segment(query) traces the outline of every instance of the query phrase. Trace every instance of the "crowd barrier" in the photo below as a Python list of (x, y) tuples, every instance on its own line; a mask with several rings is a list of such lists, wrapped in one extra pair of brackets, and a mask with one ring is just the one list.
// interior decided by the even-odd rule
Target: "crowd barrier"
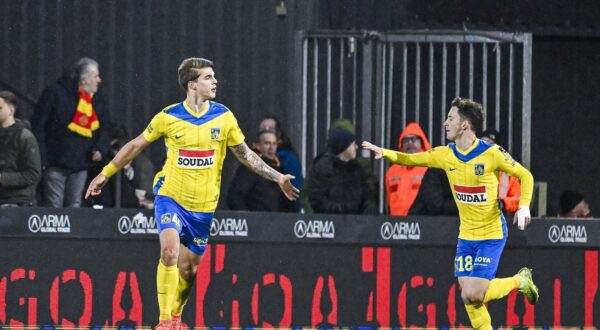
[[(360, 326), (383, 327), (455, 327), (469, 324), (453, 274), (458, 222), (456, 217), (412, 217), (226, 212), (216, 212), (211, 228), (211, 241), (198, 272), (197, 283), (183, 315), (184, 322), (191, 327), (297, 327)], [(21, 208), (0, 210), (0, 325), (111, 326), (139, 326), (156, 324), (158, 312), (156, 297), (155, 275), (159, 252), (156, 221), (152, 211), (124, 209), (72, 209)], [(541, 295), (538, 305), (532, 306), (521, 295), (513, 292), (508, 297), (488, 305), (494, 326), (600, 326), (599, 269), (600, 221), (539, 218), (524, 232), (509, 225), (509, 239), (499, 267), (498, 277), (510, 276), (523, 266), (532, 267)]]

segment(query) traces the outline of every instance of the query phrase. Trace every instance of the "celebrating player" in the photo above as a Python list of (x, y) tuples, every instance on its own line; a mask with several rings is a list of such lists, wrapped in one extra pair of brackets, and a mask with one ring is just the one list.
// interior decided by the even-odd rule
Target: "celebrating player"
[(180, 329), (182, 310), (190, 294), (198, 266), (204, 253), (209, 236), (210, 226), (219, 196), (223, 162), (227, 146), (242, 163), (264, 178), (277, 182), (284, 194), (291, 200), (297, 199), (300, 191), (289, 182), (294, 176), (281, 174), (269, 166), (246, 145), (244, 137), (232, 112), (224, 105), (211, 101), (216, 96), (217, 82), (211, 61), (200, 58), (187, 58), (178, 67), (179, 83), (188, 95), (184, 101), (167, 107), (155, 116), (142, 134), (129, 142), (118, 152), (114, 158), (91, 183), (86, 193), (86, 198), (100, 194), (102, 188), (112, 176), (132, 160), (157, 138), (164, 137), (167, 150), (167, 159), (162, 170), (156, 174), (154, 185), (155, 203), (155, 214), (158, 226), (160, 243), (160, 258), (157, 271), (157, 291), (160, 314), (156, 330)]
[(461, 289), (461, 297), (464, 303), (472, 325), (476, 329), (491, 329), (491, 319), (485, 304), (490, 301), (501, 299), (516, 289), (523, 293), (531, 304), (535, 304), (539, 297), (538, 289), (533, 282), (531, 270), (525, 267), (512, 277), (504, 278), (495, 278), (500, 258), (507, 239), (507, 229), (505, 220), (498, 203), (498, 181), (495, 172), (502, 171), (519, 178), (522, 184), (520, 204), (512, 223), (518, 222), (519, 228), (523, 230), (531, 221), (529, 206), (532, 197), (533, 185), (533, 177), (530, 172), (514, 160), (502, 147), (477, 139), (475, 134), (481, 131), (483, 123), (483, 112), (480, 104), (468, 99), (456, 98), (452, 102), (444, 125), (447, 139), (455, 142), (447, 146), (434, 148), (422, 153), (408, 154), (381, 148), (365, 141), (361, 145), (374, 153), (376, 160), (383, 157), (391, 162), (406, 165), (435, 167), (443, 169), (447, 174), (452, 191), (459, 210), (460, 228), (455, 259), (455, 273)]

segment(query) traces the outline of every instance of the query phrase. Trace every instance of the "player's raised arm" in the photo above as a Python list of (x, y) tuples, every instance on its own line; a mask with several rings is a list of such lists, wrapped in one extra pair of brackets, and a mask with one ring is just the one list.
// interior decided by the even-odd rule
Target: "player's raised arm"
[(139, 136), (130, 141), (121, 148), (110, 163), (105, 166), (100, 174), (97, 175), (91, 182), (86, 192), (85, 196), (86, 200), (90, 196), (96, 196), (100, 194), (103, 187), (108, 181), (108, 179), (118, 172), (123, 167), (130, 162), (146, 148), (151, 142), (147, 141), (143, 134), (140, 134)]
[(377, 159), (381, 159), (383, 156), (383, 148), (377, 146), (367, 141), (363, 141), (362, 143), (362, 147), (365, 149), (372, 151), (374, 154), (374, 158)]
[(243, 164), (259, 175), (266, 179), (276, 182), (289, 200), (296, 200), (299, 196), (300, 191), (292, 185), (291, 181), (295, 177), (288, 174), (281, 174), (264, 162), (254, 151), (249, 148), (245, 142), (243, 142), (236, 146), (230, 147), (230, 149), (242, 164)]

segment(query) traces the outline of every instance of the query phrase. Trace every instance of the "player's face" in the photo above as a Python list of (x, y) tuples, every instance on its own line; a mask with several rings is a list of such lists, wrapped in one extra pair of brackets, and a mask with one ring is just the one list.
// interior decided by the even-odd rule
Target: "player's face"
[(260, 140), (257, 146), (261, 154), (267, 157), (272, 159), (275, 157), (277, 150), (277, 138), (275, 134), (269, 133), (264, 133), (260, 135)]
[(9, 118), (12, 118), (14, 114), (14, 107), (13, 107), (7, 103), (4, 99), (0, 97), (0, 126), (4, 125), (5, 122), (8, 122)]
[(444, 125), (446, 132), (446, 138), (452, 141), (456, 140), (460, 135), (464, 129), (463, 128), (463, 121), (460, 116), (458, 112), (458, 107), (452, 107), (449, 112), (445, 121)]
[(101, 82), (101, 79), (99, 73), (99, 68), (94, 65), (90, 65), (87, 72), (81, 76), (79, 85), (80, 84), (81, 89), (82, 89), (88, 93), (95, 93), (98, 91), (98, 87)]
[(211, 67), (205, 67), (207, 68), (198, 69), (199, 75), (200, 76), (189, 85), (192, 92), (196, 93), (196, 96), (203, 100), (210, 100), (216, 97), (217, 84), (218, 82), (215, 77), (215, 73)]

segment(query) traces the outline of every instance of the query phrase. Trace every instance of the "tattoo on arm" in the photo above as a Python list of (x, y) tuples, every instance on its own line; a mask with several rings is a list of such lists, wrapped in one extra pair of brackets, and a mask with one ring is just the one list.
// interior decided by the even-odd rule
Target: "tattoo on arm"
[(246, 143), (241, 144), (236, 146), (231, 148), (231, 149), (238, 159), (246, 166), (252, 170), (252, 171), (266, 179), (273, 181), (277, 181), (277, 180), (281, 174), (268, 165), (253, 151), (248, 147)]

